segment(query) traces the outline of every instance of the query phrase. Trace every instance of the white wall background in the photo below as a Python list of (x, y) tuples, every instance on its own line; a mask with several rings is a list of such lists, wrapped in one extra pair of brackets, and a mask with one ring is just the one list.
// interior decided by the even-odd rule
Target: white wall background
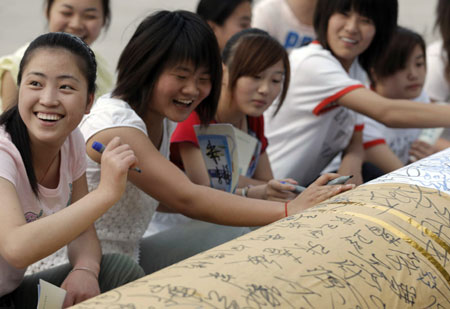
[[(102, 35), (94, 44), (94, 48), (106, 57), (112, 69), (114, 68), (121, 51), (139, 23), (148, 13), (160, 9), (167, 9), (171, 10), (178, 9), (195, 10), (198, 0), (111, 0), (112, 6), (112, 22), (108, 32)], [(0, 0), (0, 55), (11, 53), (28, 41), (32, 40), (37, 35), (46, 31), (46, 25), (43, 13), (42, 0)], [(433, 33), (435, 7), (438, 0), (399, 0), (400, 11), (399, 18), (399, 24), (413, 29), (421, 33), (429, 43), (438, 36)]]

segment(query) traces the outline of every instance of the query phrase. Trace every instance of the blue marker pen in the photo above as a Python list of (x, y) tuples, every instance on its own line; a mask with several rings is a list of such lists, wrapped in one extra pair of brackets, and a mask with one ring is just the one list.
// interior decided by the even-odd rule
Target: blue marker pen
[[(92, 148), (98, 152), (102, 154), (105, 149), (105, 146), (101, 143), (96, 141), (94, 141), (92, 145)], [(140, 173), (143, 171), (137, 167), (133, 167), (135, 168), (130, 168), (130, 169), (135, 171), (139, 173)]]
[(341, 176), (332, 180), (331, 180), (326, 184), (329, 185), (334, 185), (343, 184), (347, 181), (353, 177), (353, 175), (348, 175), (350, 176)]

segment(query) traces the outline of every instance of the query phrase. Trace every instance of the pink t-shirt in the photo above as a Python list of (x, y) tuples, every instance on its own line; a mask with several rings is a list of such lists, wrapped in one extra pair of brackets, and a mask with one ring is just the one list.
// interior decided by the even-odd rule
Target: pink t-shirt
[[(61, 149), (60, 178), (57, 188), (51, 189), (38, 185), (39, 191), (39, 200), (34, 194), (29, 183), (24, 164), (21, 156), (18, 150), (12, 142), (9, 134), (5, 132), (4, 126), (0, 126), (0, 177), (9, 181), (15, 186), (20, 203), (27, 223), (52, 214), (71, 204), (72, 183), (83, 175), (86, 169), (86, 158), (84, 138), (78, 128), (73, 131), (66, 140)], [(9, 265), (0, 255), (0, 297), (13, 291), (20, 283), (26, 269), (17, 269)], [(0, 204), (0, 208), (6, 206)]]

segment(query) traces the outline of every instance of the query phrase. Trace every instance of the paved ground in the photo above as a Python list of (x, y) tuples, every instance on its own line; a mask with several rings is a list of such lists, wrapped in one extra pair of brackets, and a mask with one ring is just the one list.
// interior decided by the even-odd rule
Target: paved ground
[[(107, 33), (102, 35), (93, 46), (106, 57), (112, 68), (114, 67), (121, 51), (143, 17), (153, 11), (160, 9), (180, 9), (195, 10), (198, 0), (111, 0), (112, 6), (112, 23)], [(46, 31), (46, 25), (43, 13), (42, 0), (0, 0), (0, 55), (11, 53), (26, 42), (30, 41), (37, 35)], [(425, 36), (429, 43), (437, 36), (432, 33), (434, 21), (434, 15), (436, 0), (399, 0), (400, 8), (399, 23), (414, 29)]]

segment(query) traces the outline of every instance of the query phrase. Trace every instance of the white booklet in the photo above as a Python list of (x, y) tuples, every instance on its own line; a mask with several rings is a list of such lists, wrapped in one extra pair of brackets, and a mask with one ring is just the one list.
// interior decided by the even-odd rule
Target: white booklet
[[(423, 129), (417, 139), (417, 140), (425, 142), (429, 144), (430, 145), (434, 145), (441, 135), (445, 128), (439, 127), (436, 128), (427, 128)], [(413, 162), (417, 161), (417, 157), (410, 155), (409, 158), (409, 162)]]
[(210, 179), (211, 187), (229, 192), (234, 192), (240, 175), (246, 175), (248, 169), (259, 141), (254, 137), (234, 127), (230, 124), (220, 124), (211, 124), (207, 127), (198, 125), (195, 125), (194, 128)]
[(65, 290), (50, 283), (41, 279), (40, 278), (38, 286), (38, 302), (37, 309), (49, 309), (62, 308), (66, 293), (66, 290)]

